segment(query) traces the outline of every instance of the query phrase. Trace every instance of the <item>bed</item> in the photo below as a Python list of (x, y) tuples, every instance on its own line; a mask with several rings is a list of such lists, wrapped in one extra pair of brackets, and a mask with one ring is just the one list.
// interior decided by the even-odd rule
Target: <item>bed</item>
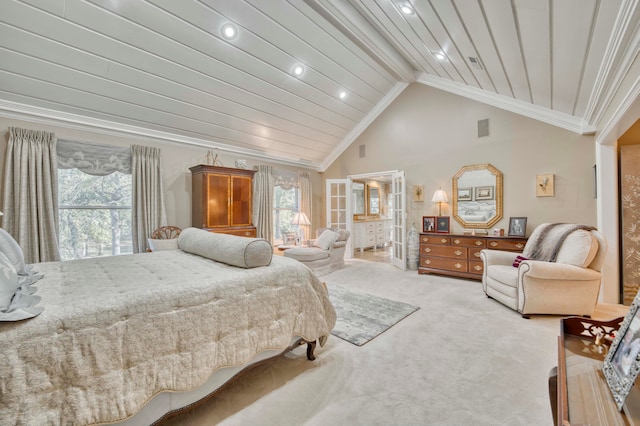
[(15, 419), (16, 424), (33, 425), (106, 424), (120, 422), (127, 424), (148, 424), (172, 410), (202, 398), (246, 366), (289, 349), (298, 342), (324, 342), (335, 324), (335, 312), (329, 300), (326, 288), (308, 268), (292, 259), (273, 255), (268, 266), (240, 268), (181, 250), (168, 250), (150, 253), (37, 264), (36, 269), (45, 276), (35, 284), (45, 310), (36, 317), (22, 321), (0, 323), (0, 419)]

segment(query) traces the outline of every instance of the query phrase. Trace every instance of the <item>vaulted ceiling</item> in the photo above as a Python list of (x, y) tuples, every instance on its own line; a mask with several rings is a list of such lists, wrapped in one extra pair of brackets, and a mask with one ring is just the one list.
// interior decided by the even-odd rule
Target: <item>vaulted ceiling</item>
[[(638, 0), (285, 0), (5, 0), (0, 6), (0, 115), (127, 133), (240, 153), (319, 170), (325, 169), (411, 82), (418, 82), (474, 99), (580, 133), (593, 132), (638, 49)], [(225, 39), (226, 24), (232, 24), (237, 34)]]

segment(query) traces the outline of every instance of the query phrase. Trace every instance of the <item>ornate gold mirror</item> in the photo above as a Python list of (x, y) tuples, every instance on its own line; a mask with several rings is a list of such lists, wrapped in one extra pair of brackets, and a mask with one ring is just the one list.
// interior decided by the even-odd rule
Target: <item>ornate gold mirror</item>
[(479, 229), (487, 229), (496, 224), (503, 216), (503, 174), (490, 164), (463, 166), (452, 179), (453, 195), (452, 209), (454, 219), (466, 228)]

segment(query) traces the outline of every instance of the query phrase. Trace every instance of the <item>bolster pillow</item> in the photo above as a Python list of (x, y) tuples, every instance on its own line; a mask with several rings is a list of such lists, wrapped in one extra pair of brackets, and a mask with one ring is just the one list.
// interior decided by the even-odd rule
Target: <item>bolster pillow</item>
[(184, 251), (234, 266), (245, 268), (251, 268), (263, 266), (268, 266), (271, 262), (273, 254), (273, 250), (271, 245), (268, 241), (258, 238), (248, 238), (225, 234), (215, 233), (196, 228), (187, 228), (181, 232), (178, 238), (178, 247)]

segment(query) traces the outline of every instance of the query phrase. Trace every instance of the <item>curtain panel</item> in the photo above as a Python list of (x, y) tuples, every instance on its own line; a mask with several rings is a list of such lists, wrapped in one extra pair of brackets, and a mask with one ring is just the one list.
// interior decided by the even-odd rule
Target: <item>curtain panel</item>
[(132, 173), (132, 227), (133, 253), (145, 252), (148, 244), (147, 239), (156, 228), (167, 225), (165, 202), (164, 198), (160, 157), (161, 149), (136, 145), (131, 146), (132, 163), (131, 167)]
[[(306, 214), (307, 218), (312, 222), (312, 193), (311, 180), (310, 176), (308, 172), (301, 172), (299, 178), (300, 200), (300, 211)], [(311, 233), (312, 225), (302, 226), (304, 233), (304, 240), (308, 240), (312, 238)]]
[(57, 157), (56, 150), (57, 141), (54, 133), (9, 127), (10, 133), (5, 157), (4, 196), (3, 201), (4, 209), (3, 228), (15, 238), (23, 251), (26, 264), (60, 260), (58, 245), (59, 232), (58, 225)]
[(272, 166), (263, 165), (259, 165), (254, 176), (253, 213), (253, 220), (257, 233), (257, 237), (262, 238), (272, 243), (273, 241), (273, 205), (274, 187), (273, 170)]

